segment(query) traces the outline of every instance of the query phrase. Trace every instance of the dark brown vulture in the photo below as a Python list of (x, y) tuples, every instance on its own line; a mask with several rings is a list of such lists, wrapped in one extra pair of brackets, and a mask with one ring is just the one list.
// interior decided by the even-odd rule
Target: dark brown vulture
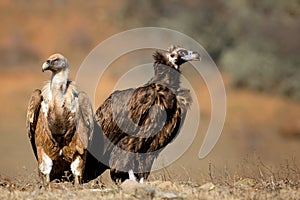
[(68, 78), (70, 68), (66, 58), (60, 54), (54, 54), (48, 58), (46, 62), (42, 65), (42, 71), (48, 70), (52, 71), (51, 79), (41, 90), (37, 89), (32, 93), (29, 103), (27, 113), (27, 119), (26, 123), (28, 135), (30, 139), (33, 150), (38, 162), (39, 173), (44, 183), (48, 183), (54, 179), (60, 179), (68, 173), (72, 173), (74, 178), (74, 183), (77, 184), (82, 181), (87, 153), (87, 149), (93, 134), (94, 124), (93, 110), (88, 96), (83, 92), (79, 92), (74, 82), (70, 81)]
[(126, 179), (136, 180), (141, 182), (148, 177), (154, 160), (163, 149), (167, 145), (178, 135), (181, 126), (184, 121), (187, 110), (192, 102), (191, 96), (189, 90), (180, 88), (180, 66), (187, 61), (200, 60), (199, 53), (175, 46), (171, 46), (165, 51), (156, 51), (153, 55), (154, 61), (154, 77), (143, 86), (120, 91), (114, 91), (96, 111), (96, 119), (104, 134), (107, 140), (103, 157), (107, 158), (110, 169), (111, 178), (116, 182), (124, 181)]

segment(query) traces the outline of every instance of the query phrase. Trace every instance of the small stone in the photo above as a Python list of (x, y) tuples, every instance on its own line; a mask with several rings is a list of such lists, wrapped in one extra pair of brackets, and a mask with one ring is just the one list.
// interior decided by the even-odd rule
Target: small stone
[(209, 182), (210, 183), (206, 183), (200, 186), (200, 189), (208, 191), (212, 190), (216, 187), (215, 186), (213, 183)]
[(124, 181), (120, 186), (124, 192), (133, 193), (138, 189), (140, 189), (144, 187), (146, 187), (142, 184), (138, 183), (138, 182), (127, 179), (127, 180)]
[(135, 196), (142, 199), (143, 198), (148, 197), (153, 198), (155, 194), (156, 190), (152, 188), (147, 186), (146, 184), (142, 184), (135, 181), (134, 181), (127, 179), (129, 180), (125, 180), (120, 186), (123, 191), (127, 194)]
[(170, 192), (166, 192), (156, 191), (155, 196), (156, 197), (163, 199), (177, 199), (181, 198), (179, 196), (175, 194)]

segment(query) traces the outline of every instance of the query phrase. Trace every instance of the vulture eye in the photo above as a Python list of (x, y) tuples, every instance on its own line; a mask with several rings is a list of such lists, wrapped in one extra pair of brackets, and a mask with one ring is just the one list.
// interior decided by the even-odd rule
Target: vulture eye
[(181, 51), (178, 51), (179, 56), (183, 56), (187, 55), (187, 51), (183, 50), (179, 50)]
[(56, 59), (52, 61), (53, 66), (54, 65), (58, 65), (58, 59)]

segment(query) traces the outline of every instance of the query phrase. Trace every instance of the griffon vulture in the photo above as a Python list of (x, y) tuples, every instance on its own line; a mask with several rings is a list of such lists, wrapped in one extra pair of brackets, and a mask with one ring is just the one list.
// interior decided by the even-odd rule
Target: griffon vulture
[(163, 149), (167, 145), (178, 135), (181, 125), (184, 121), (187, 110), (192, 102), (192, 98), (188, 89), (182, 89), (180, 86), (180, 66), (187, 61), (200, 60), (199, 53), (176, 46), (170, 46), (167, 50), (155, 51), (153, 55), (154, 60), (154, 75), (147, 83), (140, 87), (119, 91), (113, 92), (96, 111), (96, 119), (98, 124), (102, 129), (103, 133), (109, 144), (106, 144), (105, 151), (102, 156), (107, 158), (110, 169), (111, 178), (116, 182), (124, 181), (126, 179), (136, 180), (141, 182), (148, 177), (154, 160)]
[(42, 71), (50, 70), (52, 74), (50, 82), (45, 84), (42, 90), (36, 89), (32, 94), (28, 105), (26, 126), (29, 138), (36, 158), (38, 162), (38, 167), (39, 173), (45, 183), (49, 183), (52, 179), (61, 179), (67, 172), (73, 174), (75, 184), (81, 183), (84, 170), (88, 147), (93, 134), (94, 124), (93, 110), (88, 96), (83, 92), (79, 92), (74, 82), (70, 81), (68, 78), (70, 68), (67, 60), (62, 54), (54, 54), (47, 59), (42, 66)]

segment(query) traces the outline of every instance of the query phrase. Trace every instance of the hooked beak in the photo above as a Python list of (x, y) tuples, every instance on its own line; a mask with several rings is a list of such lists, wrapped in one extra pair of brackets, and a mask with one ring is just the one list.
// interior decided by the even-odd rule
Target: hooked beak
[(201, 57), (199, 53), (197, 52), (192, 51), (188, 51), (188, 54), (183, 57), (180, 58), (183, 59), (185, 61), (197, 61), (201, 60)]
[(49, 70), (50, 66), (49, 62), (44, 62), (42, 66), (42, 72), (47, 71), (45, 70)]

